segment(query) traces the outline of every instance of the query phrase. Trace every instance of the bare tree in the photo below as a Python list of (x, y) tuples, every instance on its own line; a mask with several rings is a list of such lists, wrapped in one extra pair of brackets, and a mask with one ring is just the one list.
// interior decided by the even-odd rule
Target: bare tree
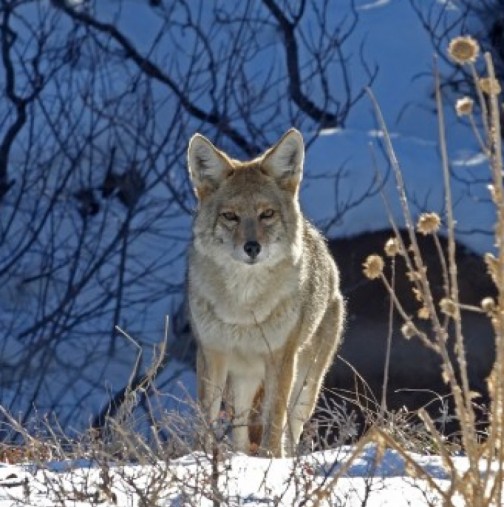
[[(349, 112), (375, 78), (377, 69), (367, 66), (361, 55), (352, 55), (346, 50), (359, 19), (353, 5), (340, 17), (335, 0), (268, 0), (243, 2), (174, 0), (160, 2), (0, 0), (1, 78), (4, 99), (0, 108), (0, 329), (0, 395), (2, 403), (28, 421), (36, 409), (55, 412), (61, 424), (80, 428), (108, 397), (106, 392), (119, 393), (128, 381), (128, 364), (133, 364), (136, 351), (117, 335), (116, 325), (126, 328), (145, 347), (159, 340), (172, 295), (181, 295), (184, 278), (183, 260), (193, 200), (183, 167), (187, 138), (199, 129), (238, 157), (257, 154), (292, 124), (307, 131), (313, 140), (322, 128), (344, 127)], [(349, 61), (368, 70), (365, 82), (353, 82)]]

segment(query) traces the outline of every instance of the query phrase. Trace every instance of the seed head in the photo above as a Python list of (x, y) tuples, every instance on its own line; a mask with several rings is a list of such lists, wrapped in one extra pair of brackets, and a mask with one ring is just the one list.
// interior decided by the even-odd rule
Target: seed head
[(472, 115), (473, 110), (474, 102), (471, 98), (466, 96), (459, 99), (457, 101), (455, 106), (456, 112), (459, 117)]
[(425, 306), (424, 306), (418, 310), (417, 314), (419, 318), (423, 320), (427, 320), (430, 318), (430, 314), (429, 309)]
[(454, 62), (459, 64), (474, 63), (479, 55), (480, 48), (476, 40), (469, 36), (459, 36), (451, 40), (448, 49), (449, 56)]
[(376, 254), (368, 256), (366, 260), (363, 265), (363, 272), (366, 277), (370, 279), (376, 279), (380, 277), (383, 271), (384, 266), (384, 262), (382, 257)]
[(439, 305), (442, 312), (447, 315), (453, 318), (457, 317), (457, 307), (456, 303), (452, 300), (448, 298), (444, 298), (440, 301)]
[(401, 330), (402, 333), (405, 338), (409, 340), (409, 339), (413, 337), (417, 334), (416, 329), (414, 325), (411, 321), (407, 321), (402, 325)]
[(423, 303), (424, 299), (424, 297), (423, 292), (419, 289), (415, 287), (413, 287), (412, 290), (416, 300)]
[(441, 221), (438, 213), (422, 213), (419, 218), (417, 225), (417, 230), (424, 235), (427, 235), (435, 233), (439, 230)]
[(384, 249), (387, 256), (392, 257), (397, 256), (400, 252), (400, 245), (398, 239), (394, 237), (390, 238), (389, 238), (385, 244)]
[(490, 95), (499, 95), (501, 92), (501, 88), (500, 84), (495, 78), (486, 77), (479, 79), (479, 87), (485, 94)]
[(489, 314), (494, 312), (496, 305), (494, 299), (491, 297), (486, 297), (480, 302), (482, 310)]

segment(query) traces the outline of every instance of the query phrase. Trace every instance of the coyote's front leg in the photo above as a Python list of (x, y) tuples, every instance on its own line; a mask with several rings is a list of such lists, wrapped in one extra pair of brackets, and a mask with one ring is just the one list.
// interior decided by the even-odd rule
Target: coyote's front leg
[(266, 456), (279, 457), (284, 456), (283, 441), (283, 434), (286, 428), (287, 418), (287, 409), (289, 400), (293, 385), (294, 377), (296, 356), (294, 351), (288, 345), (279, 351), (270, 354), (266, 363), (265, 390), (265, 396), (263, 416), (264, 423), (264, 430), (261, 445), (261, 453)]
[(213, 431), (215, 423), (218, 419), (221, 407), (222, 399), (226, 383), (228, 371), (227, 356), (220, 352), (205, 348), (199, 345), (197, 355), (197, 378), (198, 400), (205, 418), (205, 423), (209, 428), (205, 428), (204, 447), (208, 452), (213, 442)]

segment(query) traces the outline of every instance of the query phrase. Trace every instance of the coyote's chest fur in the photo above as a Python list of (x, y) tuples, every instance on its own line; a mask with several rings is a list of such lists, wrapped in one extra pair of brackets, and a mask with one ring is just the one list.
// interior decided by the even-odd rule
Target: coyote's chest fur
[(200, 260), (205, 269), (198, 271), (198, 262), (191, 275), (194, 282), (196, 296), (193, 300), (191, 309), (193, 316), (200, 324), (200, 340), (205, 345), (224, 352), (234, 351), (243, 354), (265, 354), (278, 349), (284, 344), (299, 318), (298, 280), (293, 267), (291, 278), (279, 279), (274, 269), (266, 267), (252, 266), (232, 266), (224, 270), (217, 267), (209, 270), (208, 261)]

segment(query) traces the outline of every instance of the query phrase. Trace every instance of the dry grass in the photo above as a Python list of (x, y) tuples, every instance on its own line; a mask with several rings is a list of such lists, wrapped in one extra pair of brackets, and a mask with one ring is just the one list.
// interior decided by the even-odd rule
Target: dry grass
[[(465, 112), (469, 117), (477, 139), (488, 158), (492, 183), (489, 188), (496, 212), (495, 227), (496, 254), (488, 252), (485, 257), (489, 271), (497, 290), (497, 299), (485, 298), (479, 308), (467, 308), (459, 298), (458, 282), (459, 278), (455, 254), (455, 225), (445, 131), (444, 115), (439, 78), (436, 71), (436, 96), (446, 213), (443, 219), (434, 213), (425, 213), (415, 222), (409, 207), (406, 190), (400, 167), (378, 105), (371, 95), (380, 127), (385, 134), (385, 143), (388, 156), (393, 168), (402, 209), (409, 235), (410, 248), (406, 248), (396, 225), (392, 222), (399, 253), (405, 260), (412, 289), (419, 303), (417, 315), (410, 315), (404, 310), (391, 282), (384, 276), (382, 256), (378, 255), (371, 256), (364, 262), (364, 272), (370, 279), (379, 279), (386, 287), (397, 311), (405, 321), (402, 329), (405, 339), (418, 339), (442, 358), (440, 376), (449, 387), (455, 406), (455, 415), (460, 427), (460, 444), (469, 461), (469, 469), (463, 473), (454, 466), (452, 450), (424, 409), (419, 414), (451, 477), (451, 487), (442, 494), (444, 505), (452, 505), (453, 495), (460, 495), (468, 506), (479, 507), (501, 505), (503, 500), (504, 427), (504, 202), (502, 164), (502, 144), (500, 122), (499, 86), (486, 86), (496, 82), (491, 56), (484, 54), (487, 76), (482, 80), (477, 74), (473, 60), (465, 63), (471, 67), (483, 117), (481, 122), (483, 133), (477, 128), (472, 109)], [(461, 316), (461, 308), (486, 313), (491, 320), (495, 335), (496, 360), (487, 385), (491, 400), (489, 424), (485, 438), (481, 438), (481, 430), (477, 424), (473, 402), (481, 395), (470, 390), (464, 335)], [(443, 271), (444, 296), (438, 300), (434, 298), (428, 273), (417, 240), (417, 234), (431, 235), (437, 246)], [(372, 438), (378, 445), (395, 449), (408, 461), (408, 450), (403, 442), (394, 437), (393, 433), (377, 427)], [(446, 258), (439, 244), (439, 231), (442, 223), (449, 242)], [(414, 463), (410, 463), (416, 476), (426, 478), (427, 473)], [(426, 331), (426, 324), (430, 325), (431, 332)], [(437, 485), (428, 482), (435, 490)]]

